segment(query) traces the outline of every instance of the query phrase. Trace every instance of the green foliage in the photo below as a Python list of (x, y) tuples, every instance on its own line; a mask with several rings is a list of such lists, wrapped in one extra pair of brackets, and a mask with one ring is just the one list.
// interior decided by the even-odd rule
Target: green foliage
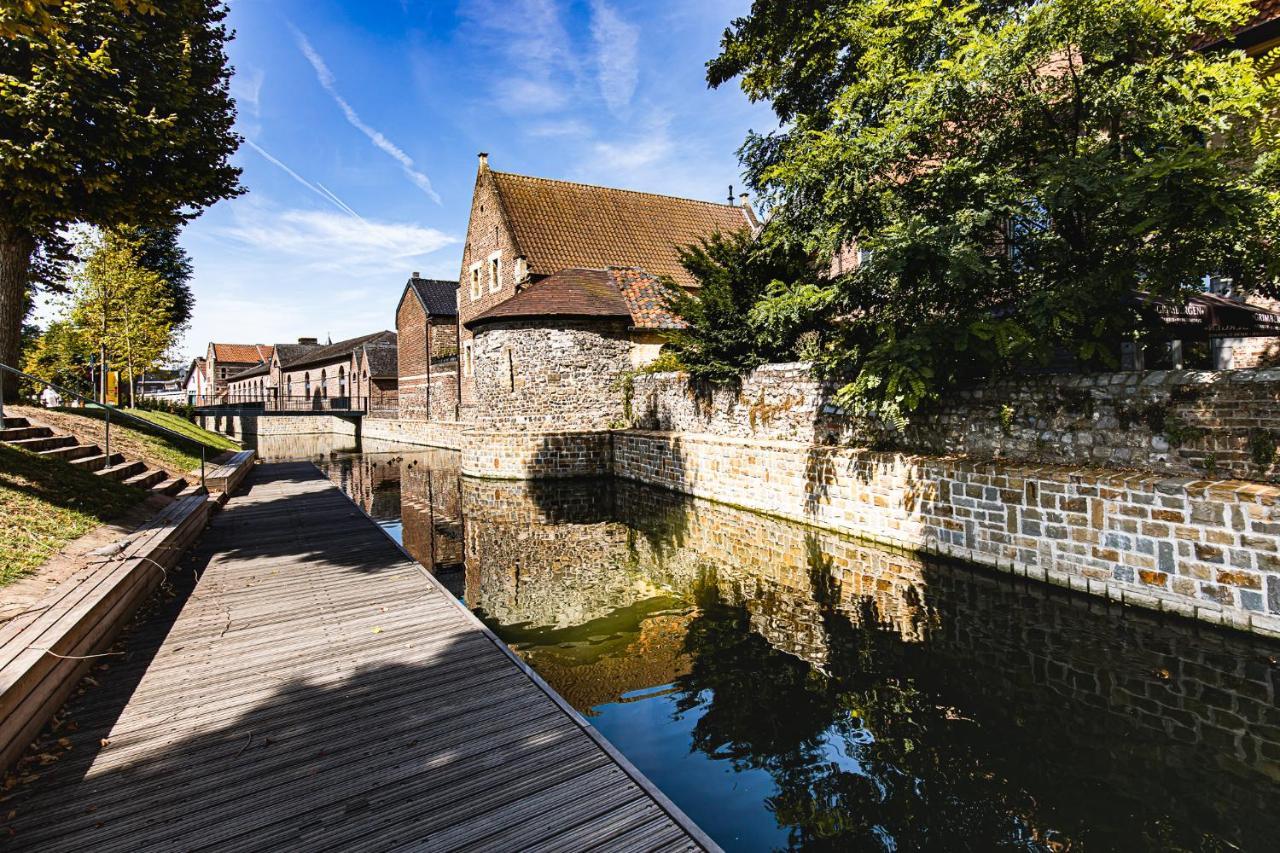
[(234, 132), (235, 110), (229, 91), (230, 72), (224, 47), (230, 36), (223, 22), (227, 11), (221, 0), (167, 0), (163, 4), (133, 0), (21, 0), (0, 5), (0, 361), (16, 362), (22, 297), (33, 280), (51, 277), (41, 258), (57, 260), (66, 248), (58, 234), (70, 224), (86, 223), (110, 229), (123, 224), (169, 228), (192, 218), (217, 200), (240, 194), (239, 171), (229, 161), (240, 141)]
[(769, 101), (783, 124), (777, 132), (749, 136), (740, 153), (750, 181), (771, 209), (770, 231), (824, 259), (852, 246), (868, 252), (856, 269), (828, 281), (781, 288), (756, 305), (752, 319), (782, 337), (798, 327), (818, 330), (817, 366), (844, 381), (840, 403), (902, 424), (909, 413), (964, 379), (997, 375), (1068, 352), (1082, 365), (1110, 366), (1116, 344), (1145, 326), (1134, 291), (1176, 301), (1199, 287), (1206, 274), (1229, 275), (1242, 290), (1275, 295), (1280, 247), (1271, 237), (1280, 221), (1278, 114), (1280, 84), (1263, 73), (1270, 61), (1228, 51), (1198, 52), (1206, 37), (1221, 37), (1250, 16), (1249, 0), (1015, 0), (964, 4), (943, 0), (756, 0), (749, 15), (733, 22), (707, 72), (713, 86), (737, 78), (751, 99)]
[(742, 372), (769, 360), (786, 356), (794, 345), (798, 332), (790, 328), (781, 331), (767, 319), (758, 322), (751, 313), (768, 292), (801, 286), (814, 276), (807, 255), (797, 247), (765, 239), (755, 239), (744, 231), (717, 235), (680, 251), (681, 264), (701, 285), (695, 292), (688, 292), (669, 282), (669, 307), (687, 322), (688, 327), (671, 335), (666, 350), (694, 379), (722, 383), (735, 381)]
[(189, 284), (193, 270), (190, 258), (178, 242), (179, 230), (176, 226), (122, 226), (107, 233), (108, 245), (127, 245), (133, 253), (139, 267), (157, 274), (164, 283), (170, 301), (169, 320), (173, 327), (183, 327), (190, 321), (194, 307), (194, 297)]
[(1008, 437), (1012, 432), (1016, 412), (1011, 404), (1004, 404), (1000, 406), (999, 415), (999, 421), (1001, 432)]
[(172, 301), (167, 284), (158, 274), (141, 266), (133, 244), (120, 238), (106, 237), (86, 240), (82, 252), (86, 258), (76, 277), (70, 312), (71, 321), (91, 352), (105, 348), (108, 365), (124, 367), (131, 390), (135, 376), (160, 365), (173, 340)]
[(34, 339), (24, 352), (23, 370), (32, 375), (73, 391), (84, 393), (88, 387), (86, 383), (87, 367), (92, 352), (85, 338), (69, 319), (52, 321), (45, 331)]
[(1249, 438), (1249, 444), (1250, 456), (1254, 464), (1259, 468), (1265, 470), (1276, 462), (1278, 454), (1278, 432), (1266, 429), (1255, 429), (1250, 431)]

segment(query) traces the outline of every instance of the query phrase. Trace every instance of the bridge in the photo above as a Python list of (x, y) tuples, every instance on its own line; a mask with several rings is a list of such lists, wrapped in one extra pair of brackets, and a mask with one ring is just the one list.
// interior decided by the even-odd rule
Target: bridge
[(190, 402), (197, 414), (214, 415), (224, 414), (247, 415), (289, 415), (394, 416), (397, 411), (396, 397), (384, 394), (369, 396), (329, 396), (316, 393), (309, 396), (296, 395), (292, 396), (267, 393), (237, 395), (223, 394), (192, 397)]

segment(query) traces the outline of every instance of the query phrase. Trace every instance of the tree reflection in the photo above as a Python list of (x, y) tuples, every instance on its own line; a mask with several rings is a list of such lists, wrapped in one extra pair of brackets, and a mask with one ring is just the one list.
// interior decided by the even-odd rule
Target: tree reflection
[(693, 594), (699, 611), (688, 629), (685, 649), (693, 662), (689, 673), (678, 680), (678, 714), (702, 713), (693, 728), (693, 748), (714, 758), (730, 760), (736, 770), (764, 769), (773, 777), (777, 791), (766, 803), (779, 825), (787, 829), (792, 847), (810, 849), (976, 849), (1038, 849), (1042, 842), (1024, 818), (1035, 806), (1020, 788), (984, 766), (979, 727), (899, 674), (913, 671), (905, 659), (912, 651), (895, 632), (881, 627), (871, 599), (859, 599), (852, 615), (841, 610), (829, 563), (815, 546), (810, 549), (811, 572), (828, 652), (825, 670), (774, 648), (753, 629), (746, 604), (731, 601), (713, 570), (703, 571)]

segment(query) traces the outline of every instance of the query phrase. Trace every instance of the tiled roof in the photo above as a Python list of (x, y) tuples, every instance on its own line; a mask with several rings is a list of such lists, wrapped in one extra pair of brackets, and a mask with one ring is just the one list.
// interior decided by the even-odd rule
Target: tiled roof
[(527, 259), (532, 275), (543, 275), (570, 268), (637, 267), (659, 276), (668, 275), (686, 287), (698, 284), (680, 265), (677, 249), (718, 232), (728, 233), (754, 226), (754, 215), (744, 207), (497, 172), (490, 173), (521, 253)]
[(1257, 11), (1256, 15), (1245, 28), (1246, 29), (1269, 20), (1280, 18), (1280, 0), (1254, 0), (1254, 5)]
[(364, 344), (379, 341), (385, 341), (391, 344), (396, 344), (396, 332), (386, 330), (316, 347), (294, 360), (288, 365), (291, 369), (349, 358), (353, 352)]
[(398, 375), (397, 360), (398, 347), (392, 344), (380, 343), (376, 344), (367, 344), (362, 348), (364, 356), (368, 363), (370, 375), (374, 377), (394, 377)]
[(309, 344), (291, 343), (287, 344), (275, 344), (275, 351), (282, 367), (287, 367), (314, 350), (318, 349), (323, 345), (317, 344)]
[(1197, 45), (1197, 49), (1214, 49), (1222, 47), (1239, 47), (1248, 51), (1255, 50), (1260, 46), (1275, 39), (1275, 25), (1280, 24), (1280, 0), (1252, 0), (1255, 13), (1243, 26), (1236, 29), (1234, 35), (1226, 40), (1212, 37), (1201, 40)]
[(452, 281), (411, 278), (407, 284), (416, 292), (429, 316), (457, 316), (457, 299), (458, 281)]
[(233, 363), (255, 364), (261, 361), (270, 361), (272, 354), (273, 346), (258, 344), (241, 344), (219, 343), (213, 342), (212, 346), (215, 359), (222, 362)]
[(679, 328), (683, 323), (665, 308), (662, 285), (656, 277), (643, 271), (627, 268), (595, 269), (571, 268), (562, 270), (534, 283), (513, 297), (502, 302), (466, 323), (469, 328), (495, 321), (537, 318), (613, 318), (626, 320), (635, 328)]
[(229, 376), (227, 381), (234, 381), (268, 375), (270, 372), (270, 362), (263, 362)]
[(627, 302), (634, 327), (645, 329), (673, 329), (684, 328), (687, 324), (680, 318), (672, 313), (667, 306), (666, 288), (658, 278), (644, 271), (630, 268), (613, 268), (609, 271), (612, 282)]

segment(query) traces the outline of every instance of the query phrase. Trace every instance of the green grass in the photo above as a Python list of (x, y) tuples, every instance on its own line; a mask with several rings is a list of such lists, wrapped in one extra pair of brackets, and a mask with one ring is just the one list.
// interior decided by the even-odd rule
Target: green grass
[[(156, 430), (151, 430), (136, 421), (122, 422), (114, 416), (111, 423), (113, 450), (141, 455), (144, 461), (179, 472), (187, 472), (200, 467), (201, 460), (199, 444), (207, 446), (206, 459), (210, 460), (224, 451), (240, 449), (239, 445), (227, 438), (206, 430), (179, 417), (167, 413), (130, 409), (128, 413), (144, 420), (174, 431), (195, 441), (184, 441)], [(105, 415), (102, 409), (88, 407), (79, 409), (58, 409), (60, 414), (102, 421)]]
[(146, 497), (143, 490), (93, 474), (57, 459), (52, 459), (0, 444), (0, 587), (43, 564), (58, 548), (103, 523), (119, 517)]
[(228, 437), (205, 429), (178, 415), (167, 412), (131, 409), (129, 413), (144, 418), (168, 429), (188, 436), (218, 450), (240, 450), (241, 446)]

